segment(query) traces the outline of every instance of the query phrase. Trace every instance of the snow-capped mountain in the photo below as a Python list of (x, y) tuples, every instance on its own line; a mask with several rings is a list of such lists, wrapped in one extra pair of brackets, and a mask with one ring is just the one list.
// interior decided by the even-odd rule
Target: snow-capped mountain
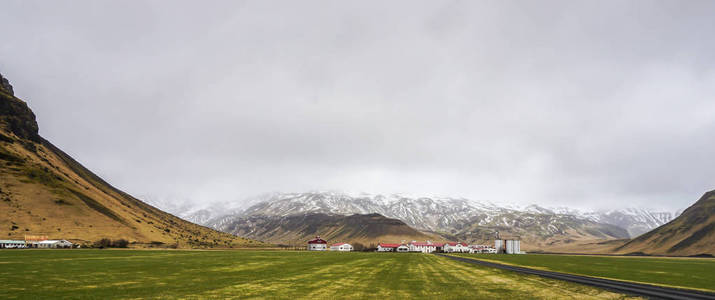
[(628, 208), (617, 210), (601, 211), (581, 213), (580, 216), (587, 218), (596, 222), (611, 224), (627, 229), (631, 237), (636, 237), (669, 222), (679, 215), (678, 213), (664, 212), (656, 212), (638, 208)]
[[(379, 214), (388, 218), (397, 219), (416, 229), (441, 237), (446, 240), (456, 239), (469, 242), (484, 241), (492, 239), (497, 232), (509, 236), (518, 236), (532, 245), (544, 245), (548, 243), (561, 243), (579, 240), (608, 239), (620, 239), (629, 237), (627, 231), (617, 226), (599, 223), (570, 215), (538, 212), (536, 207), (518, 211), (514, 205), (503, 206), (488, 202), (475, 202), (460, 198), (428, 197), (411, 197), (400, 195), (353, 195), (331, 192), (310, 192), (308, 193), (290, 193), (274, 194), (266, 200), (242, 210), (211, 219), (206, 225), (218, 230), (265, 240), (275, 240), (287, 234), (292, 235), (283, 224), (291, 218), (313, 214), (348, 216), (356, 214)], [(263, 226), (280, 225), (274, 228), (256, 228), (257, 219)]]
[(610, 210), (582, 211), (566, 207), (546, 208), (536, 205), (529, 205), (522, 210), (535, 213), (572, 215), (579, 218), (586, 219), (599, 223), (615, 225), (627, 230), (631, 238), (636, 237), (669, 222), (678, 216), (681, 211), (671, 212), (656, 211), (640, 208), (629, 208)]
[(278, 193), (262, 195), (244, 202), (254, 204), (242, 206), (230, 203), (220, 203), (199, 208), (182, 206), (162, 207), (160, 202), (155, 205), (189, 221), (226, 231), (237, 226), (236, 221), (254, 216), (283, 217), (316, 213), (336, 215), (369, 214), (376, 213), (387, 217), (401, 220), (410, 226), (420, 230), (452, 235), (478, 235), (483, 236), (495, 231), (510, 232), (516, 234), (532, 234), (543, 237), (577, 232), (585, 237), (602, 238), (625, 238), (637, 236), (670, 221), (676, 215), (668, 212), (654, 212), (643, 209), (629, 209), (605, 211), (581, 211), (565, 207), (547, 208), (536, 205), (522, 207), (512, 204), (497, 204), (485, 201), (479, 202), (461, 198), (433, 197), (418, 197), (395, 194), (391, 195), (378, 195), (364, 194), (352, 195), (336, 192), (307, 192), (305, 193)]
[(272, 199), (259, 203), (248, 208), (239, 214), (245, 216), (254, 215), (284, 216), (311, 213), (320, 213), (344, 215), (378, 213), (384, 216), (401, 220), (409, 225), (423, 230), (436, 231), (444, 231), (458, 228), (466, 220), (478, 215), (496, 216), (509, 210), (490, 204), (474, 204), (465, 199), (439, 198), (429, 198), (425, 197), (411, 198), (398, 195), (367, 195), (351, 196), (346, 194), (331, 192), (312, 192), (310, 193), (297, 193), (275, 194)]

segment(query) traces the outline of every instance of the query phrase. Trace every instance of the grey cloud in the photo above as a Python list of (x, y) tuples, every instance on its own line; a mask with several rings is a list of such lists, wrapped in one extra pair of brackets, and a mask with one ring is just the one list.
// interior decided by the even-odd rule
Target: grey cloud
[(199, 202), (232, 200), (264, 192), (322, 189), (463, 196), (476, 199), (584, 207), (615, 207), (634, 205), (671, 209), (686, 207), (707, 189), (713, 189), (715, 134), (715, 42), (710, 37), (715, 27), (715, 5), (708, 1), (541, 1), (360, 2), (199, 2), (9, 1), (0, 12), (0, 28), (5, 42), (0, 45), (0, 69), (38, 115), (42, 134), (117, 186), (137, 195), (176, 195)]

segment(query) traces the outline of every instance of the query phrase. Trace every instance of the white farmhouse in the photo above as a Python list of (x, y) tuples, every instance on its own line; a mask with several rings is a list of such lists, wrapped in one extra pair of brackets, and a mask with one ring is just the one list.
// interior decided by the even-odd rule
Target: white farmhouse
[(38, 248), (72, 248), (73, 245), (74, 244), (66, 240), (46, 240), (38, 243), (37, 242)]
[(307, 250), (312, 251), (326, 251), (327, 249), (327, 241), (326, 241), (322, 239), (318, 236), (316, 236), (316, 238), (312, 240), (308, 241), (307, 248)]
[(333, 251), (353, 251), (353, 246), (347, 243), (337, 243), (332, 245), (331, 244), (330, 250)]
[(397, 252), (409, 252), (409, 247), (406, 245), (402, 244), (400, 245), (396, 248), (395, 247), (396, 251)]
[(26, 246), (26, 242), (22, 240), (0, 240), (0, 248), (9, 248), (7, 249), (14, 248), (25, 248)]
[(468, 246), (472, 251), (469, 252), (471, 253), (491, 253), (489, 249), (495, 249), (487, 245), (480, 245), (476, 244), (474, 245), (468, 245)]
[(473, 252), (466, 244), (462, 243), (455, 243), (451, 242), (449, 243), (445, 243), (443, 249), (444, 252), (453, 252), (466, 253)]
[(445, 244), (437, 243), (433, 243), (429, 241), (423, 242), (418, 242), (414, 241), (410, 243), (409, 244), (409, 251), (414, 252), (430, 253), (441, 250), (444, 245)]
[(401, 245), (399, 244), (393, 244), (383, 243), (379, 243), (377, 247), (377, 251), (380, 252), (395, 252), (397, 251), (396, 249)]

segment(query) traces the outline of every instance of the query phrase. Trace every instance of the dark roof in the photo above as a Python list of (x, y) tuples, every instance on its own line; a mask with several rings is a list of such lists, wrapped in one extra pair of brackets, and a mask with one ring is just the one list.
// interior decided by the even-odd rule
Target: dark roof
[(318, 236), (316, 236), (316, 238), (312, 240), (308, 241), (308, 244), (327, 244), (327, 241), (326, 241), (322, 239)]

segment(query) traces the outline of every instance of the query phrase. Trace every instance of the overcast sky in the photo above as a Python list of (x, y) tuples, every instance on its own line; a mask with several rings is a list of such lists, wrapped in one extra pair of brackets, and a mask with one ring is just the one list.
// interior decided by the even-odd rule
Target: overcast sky
[(711, 1), (394, 1), (226, 1), (149, 1), (21, 1), (3, 1), (0, 11), (0, 72), (12, 82), (17, 96), (27, 101), (38, 117), (41, 134), (114, 185), (134, 195), (194, 202), (231, 201), (262, 193), (318, 190), (451, 196), (482, 200), (587, 208), (648, 207), (658, 209), (684, 209), (715, 184), (715, 2)]

